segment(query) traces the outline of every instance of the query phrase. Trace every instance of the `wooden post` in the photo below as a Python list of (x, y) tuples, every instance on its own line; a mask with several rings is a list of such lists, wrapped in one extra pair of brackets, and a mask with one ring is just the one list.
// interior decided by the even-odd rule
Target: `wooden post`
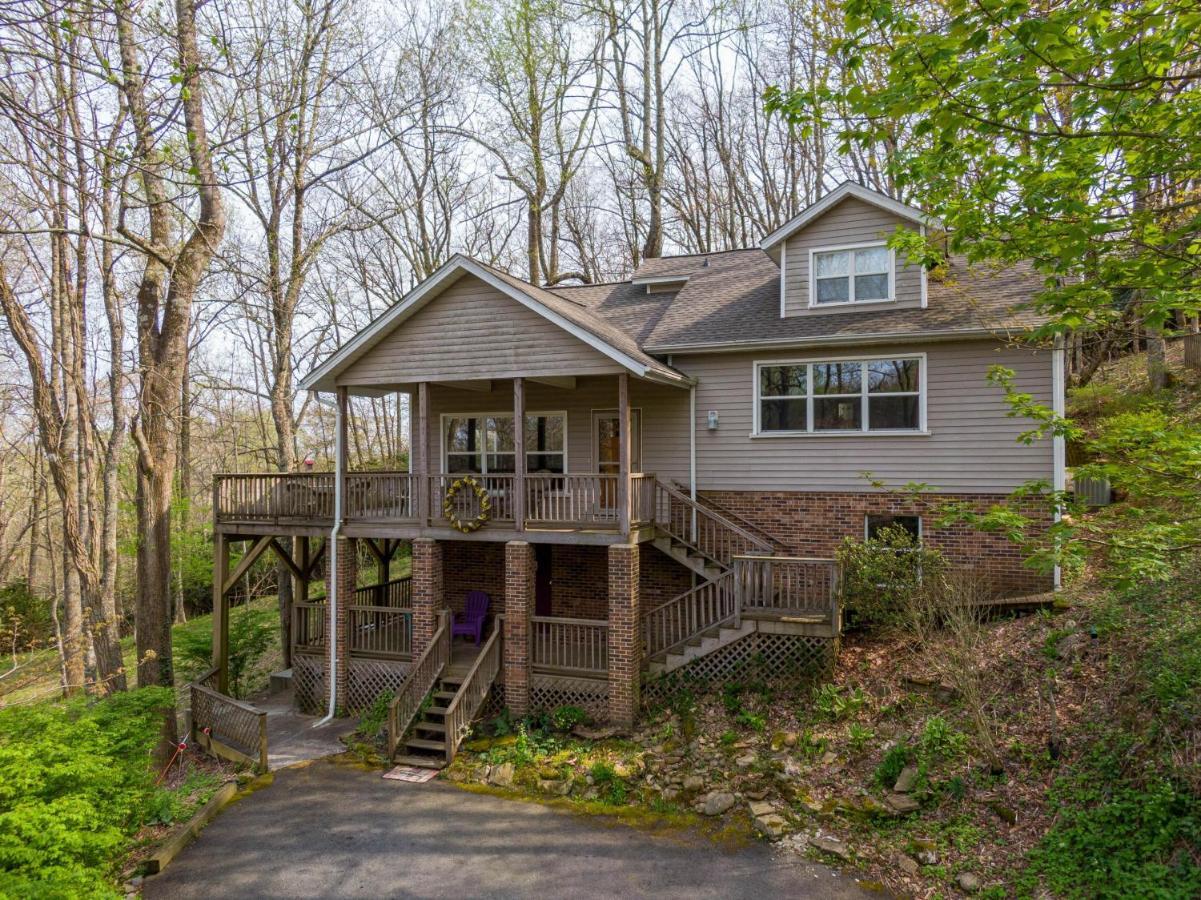
[(617, 496), (620, 532), (624, 537), (630, 534), (630, 502), (631, 432), (628, 373), (623, 372), (618, 375), (619, 478)]
[(296, 603), (304, 604), (308, 602), (309, 596), (307, 577), (311, 567), (310, 541), (307, 536), (293, 537), (291, 550), (294, 562), (304, 577), (298, 576), (294, 571), (291, 575), (292, 585), (292, 605), (288, 612), (288, 626), (286, 644), (283, 648), (284, 668), (290, 668), (292, 664), (292, 636), (295, 631), (292, 621), (296, 614)]
[(420, 382), (418, 386), (418, 394), (417, 415), (415, 420), (413, 444), (419, 460), (417, 473), (418, 477), (418, 497), (419, 509), (417, 515), (420, 525), (428, 525), (431, 505), (430, 497), (432, 480), (429, 476), (432, 474), (429, 458), (428, 428), (429, 406), (429, 391), (427, 382)]
[(225, 534), (218, 532), (215, 537), (213, 576), (213, 615), (212, 619), (213, 637), (212, 641), (213, 665), (218, 667), (218, 680), (217, 689), (220, 693), (228, 695), (229, 689), (229, 675), (228, 671), (229, 653), (229, 615), (228, 596), (225, 586), (229, 576), (230, 542)]
[(515, 530), (519, 532), (524, 530), (525, 512), (525, 482), (526, 462), (524, 429), (525, 411), (524, 383), (522, 377), (515, 377), (513, 381), (514, 397), (515, 493), (512, 506), (515, 523)]

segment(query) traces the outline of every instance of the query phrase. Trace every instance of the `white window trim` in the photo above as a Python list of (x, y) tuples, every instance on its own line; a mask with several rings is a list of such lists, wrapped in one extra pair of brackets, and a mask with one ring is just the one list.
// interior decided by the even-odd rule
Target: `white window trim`
[[(811, 356), (800, 358), (757, 360), (752, 364), (753, 427), (750, 438), (792, 438), (929, 436), (927, 419), (928, 369), (927, 353), (922, 352), (843, 356)], [(806, 430), (782, 430), (762, 431), (761, 424), (760, 369), (764, 367), (824, 363), (855, 362), (866, 363), (879, 360), (893, 360), (914, 359), (919, 361), (919, 386), (918, 397), (919, 427), (915, 429), (868, 429), (869, 419), (867, 407), (870, 394), (865, 380), (861, 384), (861, 401), (864, 405), (861, 428), (856, 430), (813, 430), (813, 400), (817, 395), (812, 394), (811, 369), (807, 375), (806, 412)]]
[[(592, 407), (590, 411), (590, 428), (591, 440), (589, 456), (592, 473), (599, 473), (598, 438), (598, 432), (597, 425), (598, 415), (611, 413), (616, 417), (620, 411), (615, 407)], [(638, 458), (644, 471), (645, 467), (644, 445), (645, 447), (644, 432), (647, 423), (641, 406), (630, 406), (631, 421), (636, 410), (641, 420), (641, 426), (638, 433)], [(631, 442), (631, 450), (633, 450), (633, 442)]]
[(874, 516), (911, 517), (916, 517), (918, 521), (918, 531), (917, 538), (920, 546), (924, 538), (924, 523), (923, 518), (920, 514), (904, 513), (906, 514), (888, 513), (864, 513), (863, 539), (868, 541), (869, 527), (869, 519)]
[[(449, 473), (446, 437), (446, 419), (451, 418), (460, 418), (513, 417), (515, 411), (510, 410), (446, 412), (440, 413), (440, 429), (439, 440), (441, 473)], [(532, 410), (526, 409), (525, 416), (561, 416), (563, 420), (563, 448), (564, 474), (568, 473), (569, 460), (568, 447), (569, 424), (566, 410)], [(483, 465), (486, 466), (487, 450), (476, 451), (483, 457)], [(527, 458), (531, 453), (547, 452), (555, 453), (559, 451), (533, 451), (526, 449)], [(509, 475), (513, 473), (493, 473), (483, 472), (482, 475)]]
[[(847, 307), (857, 307), (896, 302), (896, 263), (895, 252), (884, 240), (864, 243), (823, 247), (813, 247), (809, 248), (808, 309), (821, 309)], [(815, 259), (818, 254), (877, 248), (883, 247), (888, 250), (889, 263), (888, 276), (888, 297), (884, 299), (862, 300), (850, 299), (846, 301), (820, 303), (816, 302), (816, 270)], [(854, 272), (847, 275), (849, 282), (849, 292), (853, 299), (854, 289)], [(853, 269), (853, 253), (851, 259)]]

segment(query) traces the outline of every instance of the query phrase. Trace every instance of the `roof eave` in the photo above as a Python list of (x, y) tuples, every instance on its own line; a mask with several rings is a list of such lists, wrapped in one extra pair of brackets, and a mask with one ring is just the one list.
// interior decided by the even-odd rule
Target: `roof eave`
[(734, 352), (769, 348), (792, 347), (797, 348), (865, 344), (942, 342), (963, 339), (1009, 339), (1029, 333), (1029, 328), (1015, 325), (1009, 327), (958, 329), (912, 333), (882, 332), (860, 334), (815, 336), (806, 338), (788, 337), (773, 339), (758, 339), (661, 344), (646, 347), (648, 353), (663, 354)]

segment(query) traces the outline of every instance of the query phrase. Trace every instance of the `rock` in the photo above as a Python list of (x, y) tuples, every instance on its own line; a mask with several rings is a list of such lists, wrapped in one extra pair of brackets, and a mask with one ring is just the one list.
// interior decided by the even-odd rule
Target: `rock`
[(923, 865), (930, 866), (934, 866), (939, 864), (940, 858), (937, 852), (931, 848), (919, 849), (915, 855), (918, 862)]
[(824, 808), (822, 803), (814, 798), (806, 792), (802, 792), (799, 797), (799, 802), (811, 813), (815, 815), (821, 814)]
[(1084, 653), (1089, 643), (1089, 639), (1087, 635), (1078, 632), (1066, 636), (1059, 641), (1056, 647), (1056, 657), (1062, 661), (1070, 661)]
[(885, 797), (885, 806), (892, 812), (897, 815), (907, 815), (920, 810), (920, 803), (914, 798), (908, 794), (892, 793)]
[(920, 867), (917, 861), (906, 854), (898, 853), (894, 859), (895, 866), (906, 874), (914, 877), (920, 873)]
[(799, 741), (799, 735), (795, 732), (786, 732), (784, 736), (784, 746), (790, 748), (795, 748)]
[(981, 884), (979, 878), (971, 872), (962, 872), (957, 877), (957, 884), (965, 893), (972, 894), (979, 890)]
[(703, 813), (708, 816), (715, 816), (723, 814), (734, 806), (736, 799), (732, 793), (715, 791), (710, 793), (705, 799), (703, 805)]
[(513, 764), (508, 762), (495, 766), (489, 774), (488, 781), (495, 786), (506, 787), (512, 786), (514, 779), (515, 769)]
[(567, 796), (571, 790), (571, 783), (567, 780), (558, 780), (542, 779), (538, 781), (539, 790), (544, 793), (561, 796)]
[(819, 835), (810, 839), (810, 845), (824, 852), (837, 857), (845, 861), (849, 861), (851, 857), (850, 851), (846, 844), (837, 838)]
[(614, 765), (614, 774), (619, 778), (625, 779), (631, 777), (634, 773), (634, 767), (624, 761), (620, 761)]
[(753, 766), (757, 760), (757, 756), (751, 752), (738, 757), (735, 761), (735, 765), (740, 769), (747, 769)]
[(684, 791), (691, 792), (696, 792), (702, 790), (705, 785), (704, 779), (698, 775), (691, 775), (684, 778), (682, 786)]
[(751, 800), (747, 805), (751, 816), (756, 818), (768, 816), (776, 813), (775, 807), (769, 802), (762, 800)]
[(788, 831), (788, 821), (777, 813), (754, 818), (754, 826), (757, 831), (770, 841), (779, 841)]
[(766, 798), (768, 791), (766, 787), (757, 787), (755, 788), (749, 789), (744, 792), (747, 799), (751, 801), (761, 801)]
[(837, 759), (837, 755), (832, 751), (828, 750), (821, 756), (821, 765), (830, 765)]
[(661, 794), (663, 801), (672, 802), (679, 798), (680, 792), (677, 788), (669, 787), (663, 790)]
[(900, 773), (894, 785), (893, 790), (898, 793), (910, 793), (913, 789), (918, 777), (918, 770), (916, 766), (909, 765), (904, 767)]
[(986, 803), (987, 807), (999, 818), (1008, 825), (1012, 825), (1016, 824), (1017, 818), (1016, 811), (1010, 807), (998, 801), (994, 800)]

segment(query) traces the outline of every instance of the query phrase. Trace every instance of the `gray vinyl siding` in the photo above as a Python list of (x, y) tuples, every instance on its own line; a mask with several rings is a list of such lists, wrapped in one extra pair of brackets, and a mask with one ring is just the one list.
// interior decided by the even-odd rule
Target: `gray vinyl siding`
[(540, 315), (474, 277), (465, 275), (396, 327), (337, 379), (340, 385), (397, 385), (419, 381), (507, 378), (522, 375), (592, 375), (622, 371), (617, 363)]
[[(899, 225), (917, 229), (917, 224), (851, 196), (839, 203), (787, 239), (783, 253), (784, 267), (784, 312), (786, 316), (846, 313), (855, 309), (855, 305), (837, 305), (824, 308), (809, 309), (810, 250), (875, 242), (887, 239)], [(921, 306), (921, 268), (915, 265), (907, 265), (903, 253), (896, 258), (895, 285), (895, 302), (887, 304), (868, 304), (863, 307), (864, 316), (886, 308), (916, 308)]]
[[(698, 380), (696, 405), (698, 487), (703, 490), (871, 491), (865, 470), (894, 489), (919, 481), (943, 492), (1005, 492), (1033, 479), (1053, 479), (1052, 443), (1047, 439), (1019, 445), (1017, 436), (1030, 428), (1030, 421), (1010, 418), (1000, 390), (985, 382), (989, 367), (997, 363), (1016, 370), (1016, 387), (1050, 406), (1052, 393), (1052, 357), (1050, 352), (1008, 348), (992, 340), (902, 347), (871, 347), (862, 356), (927, 353), (927, 435), (751, 437), (754, 420), (754, 367), (755, 361), (857, 356), (856, 351), (844, 347), (826, 354), (815, 351), (714, 354), (675, 357), (675, 365)], [(705, 426), (708, 410), (718, 411), (719, 427), (712, 431)]]
[[(632, 407), (642, 409), (643, 434), (642, 439), (643, 471), (666, 479), (687, 483), (689, 472), (688, 416), (689, 400), (688, 390), (659, 385), (630, 378), (630, 402)], [(594, 437), (592, 433), (592, 410), (597, 409), (616, 409), (618, 401), (617, 378), (610, 376), (578, 378), (575, 389), (556, 388), (531, 382), (525, 383), (526, 409), (530, 412), (567, 412), (567, 472), (577, 474), (597, 471)], [(442, 451), (441, 416), (446, 413), (511, 413), (513, 406), (512, 381), (497, 381), (490, 392), (472, 392), (434, 384), (430, 391), (430, 449), (440, 466), (443, 459)]]

